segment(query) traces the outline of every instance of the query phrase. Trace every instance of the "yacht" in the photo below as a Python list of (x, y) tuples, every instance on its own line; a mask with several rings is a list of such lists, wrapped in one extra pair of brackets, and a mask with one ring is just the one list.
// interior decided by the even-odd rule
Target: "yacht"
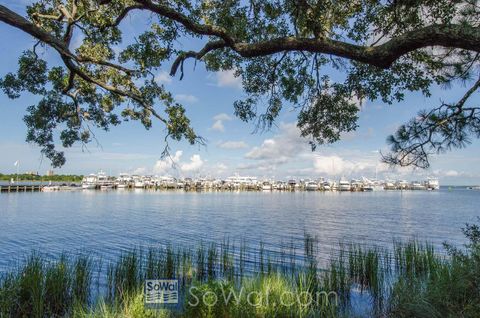
[(439, 180), (435, 178), (428, 178), (426, 182), (426, 186), (428, 190), (439, 190), (440, 186), (439, 184)]
[(325, 191), (330, 191), (332, 190), (332, 186), (331, 182), (327, 181), (324, 181), (322, 184), (322, 189)]
[(339, 180), (338, 190), (341, 191), (351, 191), (351, 186), (350, 182), (343, 178)]
[(411, 184), (411, 189), (414, 190), (424, 190), (426, 189), (425, 184), (424, 186), (421, 182), (415, 181), (414, 180)]
[(97, 177), (95, 174), (91, 174), (89, 175), (84, 177), (82, 181), (82, 189), (95, 189), (97, 184)]
[(296, 186), (297, 188), (297, 184), (296, 180), (292, 179), (290, 180), (288, 180), (288, 189), (291, 190), (295, 190)]
[(109, 190), (113, 189), (113, 184), (107, 184), (109, 183), (105, 184), (104, 184), (100, 186), (100, 189), (103, 190)]
[(362, 187), (363, 191), (377, 191), (384, 190), (382, 183), (376, 179), (373, 179), (373, 180), (363, 177), (363, 185)]
[(397, 182), (396, 185), (399, 190), (407, 190), (409, 188), (409, 184), (408, 181), (404, 180), (401, 180)]
[(396, 190), (397, 188), (397, 187), (394, 182), (395, 181), (387, 180), (386, 180), (384, 185), (384, 189), (387, 190)]
[(134, 186), (136, 188), (145, 188), (145, 183), (142, 177), (138, 176), (133, 176)]
[(362, 181), (356, 179), (352, 179), (350, 183), (351, 192), (352, 191), (362, 191), (363, 187), (363, 185)]
[(305, 190), (310, 191), (317, 191), (318, 189), (318, 184), (316, 182), (312, 181), (307, 181), (305, 184)]
[(265, 182), (262, 182), (262, 190), (265, 191), (270, 191), (272, 190), (272, 186), (271, 182), (267, 181), (263, 181)]
[(125, 173), (121, 173), (118, 178), (116, 183), (117, 187), (117, 188), (122, 189), (127, 188), (129, 187), (131, 182), (132, 182), (132, 179), (130, 175)]

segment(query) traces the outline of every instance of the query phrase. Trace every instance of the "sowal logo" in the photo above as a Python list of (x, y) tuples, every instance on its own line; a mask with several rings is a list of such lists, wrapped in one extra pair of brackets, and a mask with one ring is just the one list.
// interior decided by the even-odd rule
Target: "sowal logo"
[(146, 280), (145, 285), (145, 304), (149, 305), (178, 304), (179, 300), (179, 281), (176, 279), (159, 279), (157, 280)]

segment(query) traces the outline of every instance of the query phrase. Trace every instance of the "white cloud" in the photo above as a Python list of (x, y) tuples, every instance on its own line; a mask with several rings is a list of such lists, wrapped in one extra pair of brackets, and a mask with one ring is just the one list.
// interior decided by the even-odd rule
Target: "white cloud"
[(133, 172), (134, 175), (144, 175), (146, 173), (147, 169), (144, 167), (138, 167), (140, 168), (136, 168)]
[(174, 167), (180, 160), (182, 156), (183, 152), (181, 151), (176, 151), (175, 155), (173, 156), (168, 156), (156, 162), (153, 168), (153, 172), (157, 174), (164, 174)]
[(198, 98), (196, 96), (185, 94), (177, 94), (176, 96), (175, 94), (175, 99), (181, 102), (191, 103), (195, 103), (198, 102)]
[(190, 162), (180, 164), (180, 168), (182, 171), (183, 172), (197, 172), (201, 169), (204, 164), (204, 162), (198, 154), (194, 154), (190, 159)]
[(216, 166), (217, 171), (221, 173), (222, 172), (227, 170), (228, 168), (228, 166), (222, 163), (218, 163)]
[(445, 172), (444, 175), (450, 177), (454, 177), (459, 176), (460, 173), (458, 171), (454, 170), (449, 170)]
[(220, 132), (224, 132), (225, 130), (223, 123), (221, 120), (217, 120), (217, 122), (216, 120), (212, 126), (211, 126), (210, 130), (218, 131)]
[(222, 132), (225, 132), (224, 121), (231, 121), (233, 118), (227, 114), (225, 113), (221, 113), (216, 115), (213, 117), (214, 122), (210, 129), (211, 130)]
[(338, 177), (344, 174), (346, 177), (373, 176), (376, 171), (381, 172), (387, 171), (388, 167), (379, 162), (379, 152), (352, 150), (328, 147), (320, 147), (313, 153), (305, 138), (300, 137), (300, 132), (295, 123), (286, 124), (282, 123), (278, 134), (264, 140), (260, 146), (254, 147), (245, 154), (245, 159), (253, 160), (253, 162), (247, 162), (239, 166), (238, 169), (253, 171), (280, 171), (283, 173), (287, 172), (292, 176), (307, 176), (312, 177), (323, 176)]
[(242, 141), (228, 141), (221, 143), (217, 146), (224, 149), (240, 149), (247, 148), (248, 146), (248, 144), (246, 142)]
[(361, 158), (359, 159), (351, 160), (343, 158), (337, 155), (325, 156), (320, 155), (316, 155), (313, 162), (314, 170), (317, 173), (321, 174), (344, 175), (350, 175), (364, 172), (369, 174), (374, 171), (377, 164), (377, 159), (375, 157), (370, 159)]
[(213, 120), (228, 121), (232, 120), (233, 118), (229, 115), (225, 113), (221, 113), (216, 115), (213, 117)]
[(305, 139), (300, 136), (300, 132), (295, 123), (286, 124), (281, 122), (280, 127), (280, 133), (272, 138), (266, 139), (263, 142), (261, 146), (253, 147), (244, 157), (248, 159), (277, 161), (295, 157), (297, 155), (310, 149)]
[(217, 85), (217, 86), (222, 87), (230, 87), (240, 89), (242, 88), (242, 81), (241, 77), (235, 77), (235, 71), (233, 70), (229, 70), (225, 71), (220, 71), (216, 73)]
[(159, 84), (167, 83), (167, 84), (172, 82), (172, 78), (171, 77), (167, 72), (163, 71), (162, 71), (155, 76), (155, 81)]

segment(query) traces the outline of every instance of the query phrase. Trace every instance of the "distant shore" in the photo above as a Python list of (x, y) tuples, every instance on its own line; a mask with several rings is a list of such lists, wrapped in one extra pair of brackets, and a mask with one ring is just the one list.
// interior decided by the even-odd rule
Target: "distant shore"
[(23, 182), (30, 182), (34, 181), (41, 182), (50, 182), (48, 181), (57, 182), (81, 182), (83, 178), (83, 175), (55, 175), (49, 176), (45, 175), (25, 174), (0, 174), (0, 181), (9, 181), (13, 180), (16, 182), (17, 180)]

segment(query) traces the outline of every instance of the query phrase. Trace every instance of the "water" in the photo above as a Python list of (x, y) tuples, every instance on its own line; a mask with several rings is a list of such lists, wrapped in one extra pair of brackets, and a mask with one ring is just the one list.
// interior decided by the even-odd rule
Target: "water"
[(301, 249), (305, 232), (318, 237), (321, 258), (328, 259), (338, 248), (341, 241), (391, 246), (393, 239), (406, 240), (414, 237), (432, 242), (441, 249), (441, 244), (446, 241), (459, 245), (465, 241), (460, 229), (466, 222), (475, 223), (479, 214), (480, 191), (443, 189), (439, 191), (385, 191), (368, 193), (296, 192), (202, 192), (125, 190), (111, 191), (83, 191), (40, 193), (13, 193), (0, 195), (0, 271), (8, 270), (33, 249), (52, 257), (65, 252), (89, 251), (105, 260), (114, 259), (123, 251), (139, 246), (154, 246), (172, 243), (176, 246), (197, 246), (199, 242), (220, 241), (227, 237), (236, 242), (244, 239), (252, 246), (257, 246), (261, 240), (267, 249), (276, 251), (292, 242)]

